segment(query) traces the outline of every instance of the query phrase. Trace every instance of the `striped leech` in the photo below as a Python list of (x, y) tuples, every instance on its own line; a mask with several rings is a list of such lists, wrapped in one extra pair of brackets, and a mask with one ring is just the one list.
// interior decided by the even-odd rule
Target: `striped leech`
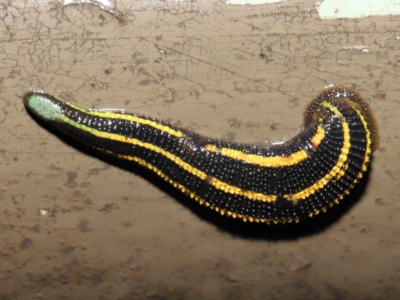
[(24, 97), (24, 104), (35, 115), (76, 139), (98, 150), (123, 160), (134, 162), (143, 167), (150, 170), (195, 201), (212, 209), (220, 214), (250, 222), (262, 222), (267, 224), (290, 223), (316, 215), (339, 203), (359, 181), (367, 170), (373, 151), (377, 149), (379, 142), (376, 122), (366, 101), (352, 89), (337, 86), (326, 88), (306, 107), (304, 114), (304, 130), (289, 141), (276, 145), (251, 145), (209, 138), (149, 117), (113, 110), (99, 110), (85, 109), (43, 92), (28, 92)]

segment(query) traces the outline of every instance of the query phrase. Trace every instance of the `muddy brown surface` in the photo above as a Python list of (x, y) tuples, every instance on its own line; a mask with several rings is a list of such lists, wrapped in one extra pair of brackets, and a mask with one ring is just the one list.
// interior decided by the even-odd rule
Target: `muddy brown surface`
[[(356, 20), (320, 20), (312, 1), (294, 2), (257, 6), (230, 6), (221, 1), (193, 2), (120, 1), (113, 12), (92, 4), (61, 5), (51, 1), (2, 1), (0, 7), (0, 299), (336, 299), (397, 299), (400, 295), (400, 180), (400, 100), (400, 16), (372, 17)], [(120, 108), (166, 120), (208, 136), (244, 142), (260, 143), (288, 140), (301, 130), (303, 108), (328, 84), (338, 84), (356, 88), (371, 105), (380, 129), (380, 147), (374, 154), (371, 171), (361, 184), (341, 206), (302, 224), (291, 226), (259, 226), (228, 219), (193, 203), (140, 168), (125, 165), (97, 155), (59, 135), (30, 116), (22, 104), (22, 95), (31, 89), (44, 91), (62, 97), (83, 107)]]

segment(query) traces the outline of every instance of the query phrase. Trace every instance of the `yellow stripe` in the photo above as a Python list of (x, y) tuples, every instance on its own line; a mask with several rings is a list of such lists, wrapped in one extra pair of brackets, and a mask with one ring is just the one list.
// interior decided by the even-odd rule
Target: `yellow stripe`
[(225, 192), (236, 195), (243, 196), (251, 200), (257, 200), (265, 202), (273, 202), (277, 200), (277, 196), (275, 195), (266, 195), (262, 193), (255, 193), (257, 192), (243, 190), (239, 188), (225, 183), (213, 177), (212, 177), (210, 181), (210, 184), (214, 186), (216, 188)]
[[(372, 144), (371, 135), (371, 131), (369, 130), (368, 123), (365, 118), (361, 111), (356, 108), (356, 107), (350, 99), (346, 98), (346, 100), (351, 107), (355, 110), (359, 117), (363, 125), (366, 132), (366, 138), (367, 142), (366, 149), (364, 157), (363, 165), (360, 170), (356, 177), (353, 181), (343, 193), (336, 199), (328, 204), (328, 207), (332, 207), (335, 204), (339, 204), (339, 200), (343, 199), (344, 196), (349, 194), (351, 189), (353, 188), (362, 177), (363, 173), (367, 170), (367, 165), (369, 161), (369, 158), (372, 152), (371, 146)], [(321, 210), (317, 210), (309, 214), (309, 217), (313, 217), (314, 215), (318, 215), (321, 211), (325, 212), (327, 209), (327, 207), (323, 207)], [(341, 172), (337, 176), (336, 180), (340, 178), (340, 177), (344, 175), (345, 171), (348, 167), (347, 161)]]
[[(307, 159), (309, 156), (306, 150), (301, 150), (291, 154), (287, 156), (275, 156), (267, 157), (255, 154), (249, 154), (239, 150), (230, 149), (225, 147), (219, 148), (215, 145), (208, 144), (204, 148), (205, 151), (213, 152), (222, 154), (222, 155), (236, 160), (240, 160), (244, 162), (254, 164), (263, 167), (283, 167), (292, 166), (297, 164)], [(319, 125), (316, 133), (311, 140), (312, 145), (314, 150), (321, 143), (325, 136), (325, 132), (323, 126)]]
[(306, 150), (301, 150), (292, 154), (288, 156), (279, 156), (265, 157), (260, 155), (254, 154), (248, 154), (242, 151), (223, 147), (219, 149), (217, 146), (208, 144), (204, 148), (204, 150), (211, 152), (219, 153), (227, 157), (249, 163), (264, 167), (276, 167), (291, 166), (296, 164), (308, 158), (308, 154)]
[[(122, 113), (117, 113), (110, 111), (103, 111), (105, 112), (94, 110), (87, 110), (80, 107), (74, 105), (70, 103), (64, 102), (69, 105), (69, 106), (86, 114), (102, 118), (106, 118), (124, 120), (131, 122), (135, 122), (143, 125), (147, 125), (159, 130), (166, 132), (179, 138), (183, 136), (183, 132), (174, 129), (170, 127), (148, 119), (133, 115)], [(59, 100), (62, 101), (64, 100)]]
[(344, 139), (343, 144), (340, 155), (335, 166), (331, 170), (331, 171), (322, 178), (309, 187), (297, 193), (293, 194), (284, 195), (284, 198), (288, 200), (295, 201), (302, 200), (307, 198), (318, 190), (324, 188), (334, 177), (336, 181), (337, 180), (342, 177), (345, 173), (343, 170), (346, 164), (348, 156), (349, 151), (351, 146), (350, 141), (349, 127), (346, 120), (339, 110), (335, 106), (325, 101), (320, 104), (326, 107), (336, 114), (342, 116), (343, 120), (342, 127), (343, 125), (343, 131)]
[(321, 125), (319, 125), (317, 129), (317, 130), (316, 134), (312, 137), (311, 142), (314, 150), (318, 147), (325, 137), (325, 131), (323, 126)]
[(207, 179), (212, 186), (227, 193), (245, 197), (251, 200), (257, 200), (267, 202), (272, 202), (276, 201), (277, 197), (276, 195), (267, 195), (250, 191), (244, 190), (221, 181), (214, 177), (210, 177), (202, 171), (193, 167), (175, 155), (159, 147), (152, 144), (143, 142), (139, 140), (116, 134), (100, 131), (76, 122), (63, 115), (62, 120), (67, 123), (82, 130), (90, 133), (98, 137), (121, 142), (139, 146), (163, 155), (165, 157), (193, 175), (203, 180)]
[[(271, 222), (276, 224), (281, 223), (289, 223), (293, 222), (298, 223), (300, 219), (298, 218), (291, 218), (280, 220), (269, 220), (264, 218), (260, 218), (248, 216), (227, 210), (225, 210), (211, 204), (198, 196), (192, 191), (186, 187), (172, 179), (155, 166), (142, 159), (138, 157), (126, 155), (117, 155), (118, 158), (126, 160), (133, 161), (138, 164), (154, 172), (161, 178), (182, 192), (186, 194), (191, 198), (195, 200), (200, 204), (211, 208), (218, 212), (222, 215), (226, 215), (233, 218), (239, 218), (246, 222), (257, 222), (270, 224)], [(105, 151), (111, 154), (114, 154), (110, 151)]]

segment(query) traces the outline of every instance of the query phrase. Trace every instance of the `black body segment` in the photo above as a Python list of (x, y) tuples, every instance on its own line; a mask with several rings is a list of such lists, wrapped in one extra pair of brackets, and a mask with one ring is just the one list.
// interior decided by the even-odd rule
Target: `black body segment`
[(180, 128), (175, 128), (167, 123), (143, 116), (115, 111), (87, 110), (42, 92), (30, 92), (24, 96), (24, 104), (36, 115), (89, 146), (121, 159), (134, 162), (152, 171), (194, 200), (222, 214), (247, 221), (262, 222), (269, 224), (297, 222), (302, 219), (324, 212), (342, 199), (362, 177), (368, 166), (373, 151), (377, 148), (379, 143), (376, 123), (368, 104), (353, 90), (341, 87), (330, 87), (319, 94), (308, 106), (305, 111), (305, 129), (296, 136), (283, 144), (268, 146), (242, 144), (226, 141), (207, 138)]

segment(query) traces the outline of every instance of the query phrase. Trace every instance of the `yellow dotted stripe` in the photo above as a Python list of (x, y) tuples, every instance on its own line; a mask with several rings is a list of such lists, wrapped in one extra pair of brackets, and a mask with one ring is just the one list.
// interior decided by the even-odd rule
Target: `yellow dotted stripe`
[[(229, 158), (242, 161), (248, 163), (263, 167), (286, 167), (295, 165), (309, 158), (309, 155), (306, 150), (300, 150), (296, 152), (286, 156), (272, 156), (268, 157), (260, 155), (254, 154), (249, 154), (242, 151), (228, 148), (225, 147), (219, 148), (215, 145), (208, 144), (204, 148), (205, 152), (206, 151), (217, 153)], [(325, 136), (325, 131), (322, 125), (317, 127), (317, 131), (311, 140), (313, 148), (314, 150), (321, 143)]]
[[(159, 130), (166, 132), (174, 136), (179, 138), (183, 136), (183, 132), (174, 129), (168, 126), (164, 125), (152, 120), (129, 114), (119, 112), (92, 110), (87, 110), (72, 104), (64, 101), (63, 102), (68, 105), (74, 109), (89, 115), (104, 118), (123, 120), (130, 122), (135, 122), (143, 125), (147, 125)], [(59, 99), (57, 100), (63, 101)]]
[(229, 158), (242, 161), (248, 163), (257, 165), (263, 167), (278, 167), (291, 166), (296, 164), (307, 159), (308, 158), (308, 154), (306, 150), (301, 150), (287, 156), (277, 156), (267, 157), (255, 154), (249, 154), (242, 151), (228, 148), (225, 147), (219, 148), (215, 145), (209, 145), (204, 146), (204, 150), (211, 152), (218, 153)]
[(342, 123), (344, 139), (340, 155), (334, 167), (322, 178), (310, 186), (294, 194), (284, 195), (284, 198), (288, 200), (295, 201), (306, 199), (317, 191), (324, 188), (334, 177), (336, 180), (340, 179), (345, 173), (345, 168), (347, 160), (351, 145), (350, 144), (350, 132), (349, 127), (346, 120), (340, 111), (334, 106), (328, 102), (324, 101), (321, 105), (331, 110), (334, 114), (343, 117)]
[[(200, 204), (213, 209), (218, 212), (222, 215), (226, 215), (230, 217), (235, 218), (241, 219), (245, 222), (253, 222), (270, 224), (286, 223), (290, 223), (294, 222), (297, 223), (301, 220), (298, 218), (291, 218), (275, 220), (271, 220), (267, 219), (248, 216), (220, 208), (215, 206), (201, 198), (195, 193), (183, 185), (177, 182), (172, 179), (158, 168), (145, 160), (141, 158), (135, 156), (123, 155), (117, 155), (118, 158), (134, 162), (154, 172), (161, 178), (172, 185), (175, 188), (179, 190), (187, 195), (192, 199), (196, 201)], [(110, 151), (106, 150), (105, 153), (114, 154)], [(104, 151), (103, 149), (99, 149), (97, 150)]]
[(134, 145), (153, 151), (162, 155), (182, 168), (186, 171), (202, 180), (209, 180), (209, 183), (216, 188), (224, 192), (239, 196), (243, 196), (251, 200), (257, 200), (267, 202), (272, 202), (276, 201), (277, 197), (276, 195), (267, 195), (246, 190), (237, 187), (226, 183), (214, 177), (210, 177), (205, 173), (187, 163), (177, 156), (157, 146), (150, 143), (146, 143), (134, 138), (130, 138), (122, 135), (105, 132), (83, 125), (74, 121), (63, 115), (62, 120), (67, 123), (82, 130), (90, 133), (98, 137)]
[(277, 200), (277, 196), (275, 195), (266, 195), (262, 193), (257, 193), (252, 191), (244, 190), (221, 181), (218, 179), (213, 177), (210, 181), (209, 183), (218, 189), (231, 194), (236, 195), (243, 196), (251, 200), (256, 200), (266, 202), (273, 202)]

